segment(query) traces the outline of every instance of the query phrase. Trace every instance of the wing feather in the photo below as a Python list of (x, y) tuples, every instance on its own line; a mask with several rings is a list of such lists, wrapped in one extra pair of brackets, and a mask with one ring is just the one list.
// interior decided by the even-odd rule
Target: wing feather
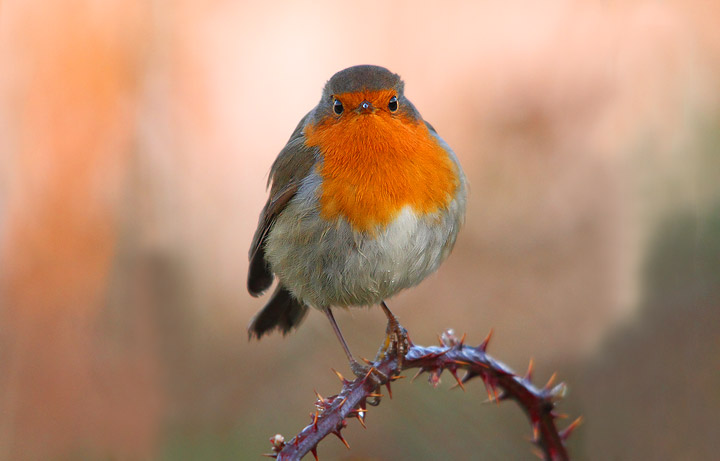
[(303, 180), (308, 174), (317, 160), (316, 150), (305, 145), (305, 138), (303, 130), (306, 121), (310, 115), (310, 112), (300, 122), (294, 131), (286, 145), (280, 153), (272, 166), (269, 179), (271, 185), (269, 197), (260, 215), (258, 225), (251, 244), (249, 254), (250, 261), (247, 284), (249, 293), (254, 296), (258, 296), (268, 289), (272, 283), (274, 276), (265, 257), (265, 241), (277, 218), (296, 194)]

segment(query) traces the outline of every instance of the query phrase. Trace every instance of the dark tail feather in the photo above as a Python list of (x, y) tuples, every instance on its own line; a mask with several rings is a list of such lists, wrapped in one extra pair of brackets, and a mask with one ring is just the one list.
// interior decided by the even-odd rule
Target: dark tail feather
[(248, 274), (247, 287), (250, 294), (255, 297), (260, 296), (265, 290), (271, 286), (274, 277), (267, 264), (265, 259), (264, 250), (261, 248), (251, 256)]
[(260, 339), (264, 334), (269, 332), (276, 328), (286, 335), (293, 327), (297, 327), (307, 314), (308, 308), (305, 304), (299, 301), (287, 290), (281, 285), (279, 285), (268, 302), (262, 310), (255, 315), (248, 328), (248, 332), (250, 339), (254, 336)]

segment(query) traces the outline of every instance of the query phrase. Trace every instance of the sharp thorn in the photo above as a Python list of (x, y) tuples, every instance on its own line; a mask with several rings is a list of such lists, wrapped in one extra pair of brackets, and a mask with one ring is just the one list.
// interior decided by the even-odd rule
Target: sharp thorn
[(533, 438), (533, 442), (535, 442), (535, 443), (539, 441), (539, 424), (540, 423), (536, 422), (532, 424)]
[(368, 371), (366, 375), (364, 376), (363, 381), (367, 380), (373, 372), (374, 371), (376, 370), (374, 366), (371, 366)]
[(342, 374), (336, 370), (331, 368), (332, 372), (333, 371), (343, 384), (346, 382), (346, 381)]
[(322, 402), (326, 401), (325, 400), (316, 390), (314, 390), (317, 400), (321, 401)]
[(564, 398), (567, 394), (567, 386), (563, 381), (550, 390), (550, 396), (553, 401), (558, 401)]
[(466, 339), (467, 333), (464, 333), (459, 342), (459, 346), (461, 347), (463, 346)]
[(489, 387), (487, 383), (485, 383), (485, 390), (487, 391), (488, 395), (488, 402), (494, 402), (495, 400), (495, 399), (492, 392), (490, 392), (490, 385)]
[(546, 389), (550, 389), (555, 380), (557, 376), (557, 372), (554, 372), (551, 376), (546, 384), (545, 384), (544, 388)]
[(372, 366), (373, 362), (366, 358), (362, 357), (361, 356), (361, 360), (367, 364)]
[(277, 458), (278, 454), (277, 453), (269, 454), (265, 453), (267, 454), (263, 454), (260, 456), (271, 458)]
[(437, 337), (438, 341), (440, 346), (445, 346), (445, 345), (440, 334), (438, 334)]
[(390, 382), (392, 382), (400, 379), (404, 379), (407, 378), (403, 375), (397, 375), (389, 378)]
[(416, 374), (415, 374), (411, 380), (411, 382), (414, 382), (421, 374), (425, 372), (426, 371), (422, 368), (420, 368)]
[(576, 419), (567, 427), (562, 431), (560, 432), (560, 436), (563, 441), (567, 441), (567, 440), (574, 431), (578, 427), (582, 424), (583, 420), (583, 419), (582, 415)]
[(507, 398), (504, 392), (496, 393), (498, 394), (493, 395), (488, 392), (488, 398), (482, 401), (481, 404), (490, 404), (495, 403), (499, 404), (499, 403)]
[(485, 375), (481, 376), (485, 386), (488, 397), (488, 401), (493, 402), (494, 400), (493, 394), (491, 391), (491, 386), (488, 379)]
[(384, 397), (384, 395), (380, 393), (370, 393), (372, 394), (368, 394), (367, 397), (380, 398)]
[(364, 429), (366, 429), (366, 426), (364, 422), (364, 418), (365, 412), (363, 411), (358, 411), (355, 416), (357, 416), (356, 417)]
[(315, 459), (315, 461), (319, 461), (318, 455), (317, 452), (317, 448), (315, 447), (311, 449), (311, 453), (312, 453)]
[(455, 369), (450, 369), (450, 372), (455, 379), (457, 383), (457, 385), (452, 387), (454, 388), (458, 386), (464, 391), (465, 391), (465, 388), (463, 383), (461, 379), (459, 378)]
[(551, 414), (552, 417), (556, 419), (565, 419), (569, 417), (569, 415), (565, 413), (558, 413), (554, 411), (552, 411)]
[(390, 381), (389, 381), (385, 383), (385, 385), (388, 391), (389, 398), (392, 399), (392, 393)]
[(316, 431), (318, 430), (317, 422), (318, 422), (319, 413), (316, 409), (316, 411), (313, 418), (313, 430)]
[(529, 362), (528, 368), (524, 378), (526, 381), (530, 382), (532, 381), (532, 377), (534, 365), (534, 362), (532, 358), (531, 358)]
[(491, 328), (488, 334), (481, 344), (480, 344), (479, 348), (482, 352), (486, 351), (490, 340), (491, 340), (493, 333), (493, 329)]
[(349, 451), (350, 447), (348, 443), (339, 431), (333, 431), (333, 434), (335, 434), (345, 446)]

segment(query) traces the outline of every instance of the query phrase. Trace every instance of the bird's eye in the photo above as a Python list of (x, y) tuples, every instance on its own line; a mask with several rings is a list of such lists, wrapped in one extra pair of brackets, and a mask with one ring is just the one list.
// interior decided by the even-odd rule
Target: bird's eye
[(341, 101), (337, 99), (335, 99), (333, 105), (333, 110), (335, 113), (335, 114), (339, 115), (343, 113), (344, 109)]
[(388, 107), (391, 112), (396, 112), (398, 109), (398, 98), (395, 96), (393, 96), (390, 100), (388, 104)]

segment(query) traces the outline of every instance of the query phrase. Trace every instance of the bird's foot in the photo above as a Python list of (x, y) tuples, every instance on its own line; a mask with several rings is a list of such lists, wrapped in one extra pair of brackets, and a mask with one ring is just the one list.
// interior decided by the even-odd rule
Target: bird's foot
[(385, 341), (378, 351), (375, 360), (376, 362), (385, 359), (389, 353), (394, 353), (397, 359), (397, 371), (399, 372), (402, 368), (404, 358), (411, 344), (408, 335), (407, 330), (400, 324), (398, 320), (387, 307), (383, 302), (381, 305), (388, 319)]
[[(390, 381), (390, 377), (375, 367), (372, 362), (366, 361), (367, 365), (361, 364), (355, 360), (350, 361), (350, 368), (357, 378), (364, 380), (371, 383), (373, 392), (379, 388), (382, 385)], [(380, 397), (376, 396), (371, 400), (367, 400), (368, 405), (377, 406), (380, 402)]]

